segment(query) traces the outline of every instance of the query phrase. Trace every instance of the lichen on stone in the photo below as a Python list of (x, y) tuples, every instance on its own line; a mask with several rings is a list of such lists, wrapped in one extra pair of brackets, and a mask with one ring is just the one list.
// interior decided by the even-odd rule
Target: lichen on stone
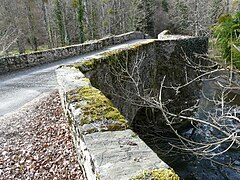
[(81, 81), (90, 83), (90, 80), (87, 78), (81, 78)]
[(148, 171), (144, 172), (136, 177), (132, 178), (129, 179), (132, 180), (180, 180), (180, 177), (171, 169), (164, 168), (162, 169), (154, 170), (152, 171)]
[(126, 61), (131, 63), (132, 57), (136, 57), (140, 48), (152, 43), (154, 41), (150, 41), (145, 43), (141, 43), (134, 45), (130, 46), (130, 48), (126, 48), (122, 49), (114, 50), (107, 52), (106, 52), (99, 54), (99, 58), (95, 58), (89, 59), (76, 65), (73, 67), (79, 70), (83, 73), (96, 69), (98, 64), (99, 64), (103, 61), (108, 64), (113, 65), (113, 64), (117, 65), (121, 64), (123, 66)]
[(96, 176), (97, 180), (100, 180), (100, 176), (98, 172), (97, 171)]
[(100, 58), (94, 58), (83, 62), (79, 64), (74, 65), (73, 68), (77, 69), (83, 73), (85, 73), (91, 70), (95, 69), (100, 62)]
[[(79, 105), (74, 108), (79, 108), (81, 113), (80, 118), (80, 125), (95, 123), (96, 123), (96, 127), (100, 125), (101, 126), (106, 128), (101, 128), (106, 131), (106, 130), (113, 131), (126, 129), (128, 127), (126, 119), (121, 114), (118, 109), (114, 107), (110, 100), (103, 95), (102, 92), (95, 88), (91, 86), (83, 86), (78, 89), (70, 92), (69, 92), (67, 96), (68, 101), (77, 103), (78, 101)], [(92, 132), (96, 132), (98, 130), (87, 130)]]
[(114, 69), (116, 71), (120, 71), (126, 68), (130, 64), (133, 59), (137, 57), (138, 52), (138, 48), (133, 48), (129, 49), (122, 49), (109, 52), (103, 53), (102, 56), (105, 60), (105, 63), (108, 64), (109, 67)]
[(117, 59), (117, 61), (122, 60), (131, 60), (131, 57), (136, 56), (139, 52), (138, 53), (139, 48), (144, 47), (146, 47), (144, 46), (151, 43), (154, 41), (150, 41), (146, 43), (141, 43), (134, 45), (130, 46), (130, 48), (127, 48), (115, 50), (107, 52), (102, 53), (101, 56), (108, 60), (110, 60), (110, 62), (115, 62)]

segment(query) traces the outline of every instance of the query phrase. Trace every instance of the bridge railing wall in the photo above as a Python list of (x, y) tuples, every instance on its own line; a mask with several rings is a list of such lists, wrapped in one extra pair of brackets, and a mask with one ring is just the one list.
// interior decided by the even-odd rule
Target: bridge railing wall
[(127, 41), (138, 39), (143, 39), (148, 37), (144, 34), (140, 32), (130, 32), (128, 33), (119, 35), (115, 35), (96, 40), (91, 41), (81, 44), (74, 45), (57, 48), (41, 51), (34, 52), (29, 54), (24, 54), (6, 57), (0, 58), (0, 74), (7, 73), (5, 72), (10, 72), (23, 69), (26, 68), (36, 66), (42, 64), (48, 63), (67, 58), (77, 56), (86, 53), (94, 51), (100, 50), (106, 47), (123, 43)]
[[(110, 97), (113, 103), (128, 120), (129, 123), (131, 124), (139, 108), (141, 100), (138, 99), (137, 91), (134, 83), (131, 78), (127, 79), (124, 68), (127, 66), (128, 74), (139, 75), (135, 80), (140, 82), (139, 83), (138, 91), (142, 91), (142, 94), (147, 93), (146, 90), (150, 90), (149, 94), (157, 97), (163, 76), (166, 76), (165, 85), (170, 87), (173, 86), (186, 83), (186, 74), (188, 79), (193, 79), (200, 75), (196, 69), (193, 68), (194, 64), (202, 64), (201, 59), (198, 55), (203, 55), (207, 52), (208, 46), (208, 40), (204, 38), (191, 37), (181, 36), (181, 38), (177, 36), (172, 36), (166, 39), (156, 40), (148, 40), (145, 42), (125, 49), (121, 49), (113, 52), (105, 53), (99, 60), (95, 59), (89, 61), (94, 63), (80, 63), (75, 65), (91, 80), (94, 87), (99, 89), (108, 97)], [(193, 100), (197, 98), (199, 92), (194, 89), (199, 89), (197, 81), (196, 83), (192, 83), (175, 98), (179, 100), (173, 105), (178, 107), (177, 102), (181, 105), (183, 101), (189, 99)], [(164, 100), (171, 99), (175, 96), (175, 91), (168, 90), (166, 94), (163, 94)], [(138, 61), (142, 61), (139, 67), (135, 67)], [(138, 105), (134, 105), (133, 101), (138, 102)], [(195, 61), (191, 65), (190, 61)], [(121, 81), (121, 77), (126, 80)], [(131, 70), (134, 69), (135, 73)], [(137, 68), (139, 72), (136, 72)], [(127, 94), (124, 92), (130, 92)]]
[[(207, 49), (207, 39), (188, 37), (171, 36), (166, 39), (161, 39), (157, 40), (151, 39), (145, 41), (128, 47), (101, 54), (94, 58), (90, 58), (76, 64), (67, 66), (62, 66), (57, 69), (57, 76), (62, 103), (67, 117), (71, 125), (74, 142), (76, 148), (79, 161), (82, 164), (85, 177), (89, 179), (129, 179), (136, 176), (140, 173), (150, 171), (156, 169), (160, 170), (162, 169), (169, 170), (167, 165), (160, 159), (156, 155), (130, 128), (134, 121), (140, 106), (130, 103), (135, 100), (134, 91), (131, 95), (127, 93), (135, 88), (125, 79), (123, 73), (134, 68), (140, 70), (137, 74), (141, 77), (141, 81), (146, 89), (152, 88), (151, 93), (159, 93), (159, 88), (163, 77), (167, 75), (166, 82), (169, 86), (181, 83), (186, 77), (186, 69), (189, 74), (189, 78), (193, 78), (198, 74), (189, 68), (185, 58), (190, 58), (194, 61), (195, 53), (206, 53)], [(184, 90), (176, 99), (185, 101), (190, 98), (195, 98), (194, 89), (198, 85), (196, 84)], [(173, 94), (168, 91), (163, 97), (167, 98)], [(141, 64), (140, 68), (133, 66), (137, 64)], [(108, 108), (110, 100), (112, 108)], [(144, 60), (140, 63), (135, 63), (142, 60)], [(129, 96), (124, 98), (124, 94)], [(125, 92), (120, 91), (125, 89)]]

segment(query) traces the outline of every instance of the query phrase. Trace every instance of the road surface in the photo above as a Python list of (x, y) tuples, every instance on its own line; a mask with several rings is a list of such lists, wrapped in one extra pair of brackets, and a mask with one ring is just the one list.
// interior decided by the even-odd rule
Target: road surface
[(123, 48), (140, 43), (148, 40), (145, 39), (135, 40), (126, 42), (122, 44), (109, 47), (102, 50), (77, 56), (78, 57), (69, 58), (65, 59), (55, 62), (28, 69), (10, 73), (4, 75), (0, 75), (0, 117), (8, 113), (15, 111), (21, 107), (25, 104), (43, 93), (48, 92), (52, 90), (57, 88), (57, 82), (55, 73), (55, 69), (61, 65), (66, 64), (70, 64), (81, 61), (82, 59), (92, 57), (96, 55), (101, 53)]

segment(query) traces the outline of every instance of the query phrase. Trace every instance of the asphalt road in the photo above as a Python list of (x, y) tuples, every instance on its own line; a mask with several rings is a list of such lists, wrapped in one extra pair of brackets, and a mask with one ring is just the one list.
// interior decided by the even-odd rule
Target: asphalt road
[(29, 102), (38, 96), (45, 92), (48, 92), (52, 90), (57, 88), (57, 82), (55, 73), (55, 69), (61, 65), (65, 64), (69, 64), (81, 61), (82, 59), (92, 57), (98, 54), (109, 51), (127, 47), (133, 45), (147, 41), (146, 39), (139, 39), (141, 40), (128, 41), (123, 44), (117, 45), (98, 51), (81, 55), (76, 57), (64, 59), (53, 63), (51, 63), (28, 69), (10, 73), (0, 76), (0, 117), (8, 113), (15, 111), (22, 106), (28, 102)]

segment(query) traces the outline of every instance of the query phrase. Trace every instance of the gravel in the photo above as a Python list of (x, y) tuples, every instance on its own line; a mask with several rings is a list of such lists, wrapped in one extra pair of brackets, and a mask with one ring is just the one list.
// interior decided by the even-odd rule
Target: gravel
[(80, 180), (84, 179), (82, 173), (80, 165), (79, 165), (73, 144), (71, 135), (68, 124), (64, 116), (63, 110), (61, 106), (60, 98), (58, 92), (55, 90), (49, 93), (46, 93), (35, 99), (21, 108), (16, 112), (0, 117), (0, 179), (14, 180), (21, 179), (69, 179)]

